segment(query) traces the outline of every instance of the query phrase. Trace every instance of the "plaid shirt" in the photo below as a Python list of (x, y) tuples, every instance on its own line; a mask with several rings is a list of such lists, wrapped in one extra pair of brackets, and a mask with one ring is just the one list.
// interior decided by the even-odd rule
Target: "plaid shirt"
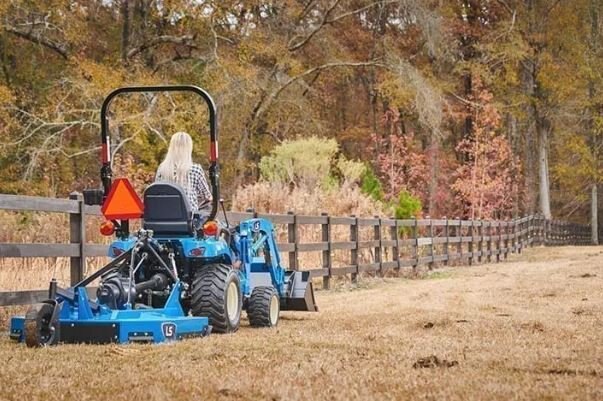
[(212, 199), (212, 195), (202, 167), (198, 164), (193, 164), (191, 169), (189, 172), (189, 184), (190, 188), (186, 188), (185, 191), (187, 193), (192, 210), (195, 211), (207, 207)]
[[(208, 207), (212, 199), (211, 192), (202, 167), (198, 164), (193, 164), (188, 174), (188, 186), (184, 188), (192, 210), (195, 211)], [(158, 180), (159, 176), (156, 176), (156, 180)]]

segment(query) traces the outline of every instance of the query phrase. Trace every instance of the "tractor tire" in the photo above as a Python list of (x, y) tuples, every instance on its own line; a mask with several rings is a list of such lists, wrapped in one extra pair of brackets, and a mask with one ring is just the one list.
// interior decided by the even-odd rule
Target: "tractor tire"
[(212, 327), (212, 332), (221, 333), (230, 333), (235, 332), (239, 329), (242, 306), (242, 295), (238, 273), (229, 266), (224, 264), (211, 264), (202, 267), (196, 273), (192, 284), (191, 295), (191, 313), (195, 316), (208, 317), (209, 323)]
[(280, 300), (277, 292), (274, 287), (256, 287), (253, 290), (247, 306), (247, 313), (251, 327), (275, 327), (278, 323), (280, 312)]
[(30, 306), (25, 316), (24, 327), (24, 336), (25, 342), (28, 347), (38, 347), (50, 345), (55, 345), (58, 341), (60, 335), (59, 332), (60, 327), (57, 323), (53, 324), (51, 323), (54, 307), (47, 303), (38, 303)]

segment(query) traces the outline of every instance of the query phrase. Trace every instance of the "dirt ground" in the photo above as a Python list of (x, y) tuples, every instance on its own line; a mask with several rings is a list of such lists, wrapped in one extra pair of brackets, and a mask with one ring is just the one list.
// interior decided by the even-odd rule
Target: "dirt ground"
[(395, 279), (375, 279), (364, 281), (356, 289), (346, 286), (316, 293), (321, 312), (315, 314), (285, 313), (277, 329), (251, 330), (245, 321), (239, 333), (184, 341), (176, 344), (153, 346), (61, 346), (43, 349), (31, 349), (12, 343), (4, 335), (0, 342), (0, 400), (215, 400), (484, 400), (488, 399), (603, 400), (603, 247), (532, 248), (504, 263), (438, 270), (421, 280)]

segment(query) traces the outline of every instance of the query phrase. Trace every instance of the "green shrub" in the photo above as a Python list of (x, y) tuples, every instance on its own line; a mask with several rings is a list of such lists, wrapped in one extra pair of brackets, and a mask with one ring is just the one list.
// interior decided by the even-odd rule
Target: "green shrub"
[(394, 206), (394, 214), (397, 219), (405, 219), (416, 218), (420, 217), (422, 206), (421, 200), (413, 195), (406, 191), (403, 191), (399, 194), (397, 202)]
[(372, 169), (367, 167), (361, 177), (361, 190), (364, 194), (368, 195), (373, 199), (377, 201), (382, 201), (384, 196), (383, 191), (382, 185), (379, 179), (374, 173)]
[(360, 162), (346, 159), (339, 151), (339, 147), (335, 139), (329, 139), (313, 137), (299, 139), (285, 141), (274, 148), (269, 155), (262, 158), (259, 165), (262, 178), (268, 182), (289, 184), (293, 183), (297, 186), (311, 188), (320, 187), (325, 189), (336, 188), (345, 182), (355, 182), (359, 180), (366, 167)]

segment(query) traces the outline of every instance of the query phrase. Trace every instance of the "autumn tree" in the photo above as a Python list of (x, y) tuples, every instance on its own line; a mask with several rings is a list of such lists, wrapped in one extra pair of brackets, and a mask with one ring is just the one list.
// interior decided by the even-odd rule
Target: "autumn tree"
[(457, 169), (457, 177), (452, 187), (457, 192), (457, 199), (465, 206), (465, 216), (471, 219), (488, 219), (509, 218), (513, 209), (513, 205), (519, 190), (516, 178), (520, 169), (506, 138), (497, 132), (501, 125), (501, 117), (492, 102), (493, 98), (492, 94), (479, 86), (479, 80), (474, 80), (474, 95), (472, 99), (474, 103), (472, 117), (473, 124), (472, 135), (459, 143), (457, 150), (465, 155), (466, 162)]
[[(282, 143), (314, 136), (333, 139), (344, 157), (371, 164), (391, 200), (404, 189), (420, 199), (425, 213), (434, 216), (455, 216), (465, 209), (503, 215), (542, 212), (546, 215), (587, 220), (592, 192), (601, 181), (601, 27), (601, 3), (596, 0), (557, 1), (539, 0), (380, 0), (248, 1), (60, 0), (40, 1), (12, 0), (0, 3), (0, 180), (0, 191), (62, 196), (97, 182), (99, 110), (103, 98), (115, 87), (136, 84), (189, 83), (205, 87), (215, 98), (219, 111), (223, 190), (228, 193), (261, 177), (260, 161)], [(205, 161), (207, 111), (187, 96), (143, 95), (116, 100), (111, 117), (112, 148), (124, 173), (144, 177), (141, 170), (153, 172), (162, 156), (170, 134), (176, 130), (188, 130), (196, 140), (195, 159)], [(490, 151), (468, 146), (478, 136), (481, 144), (492, 133), (510, 159), (519, 158), (522, 168), (512, 174), (518, 189), (511, 203), (485, 195), (492, 189), (484, 187), (482, 196), (452, 189), (460, 166), (459, 184), (475, 169), (489, 171), (485, 166), (470, 166)], [(499, 113), (495, 125), (483, 118), (488, 107)], [(490, 94), (490, 101), (479, 100), (479, 93)]]

